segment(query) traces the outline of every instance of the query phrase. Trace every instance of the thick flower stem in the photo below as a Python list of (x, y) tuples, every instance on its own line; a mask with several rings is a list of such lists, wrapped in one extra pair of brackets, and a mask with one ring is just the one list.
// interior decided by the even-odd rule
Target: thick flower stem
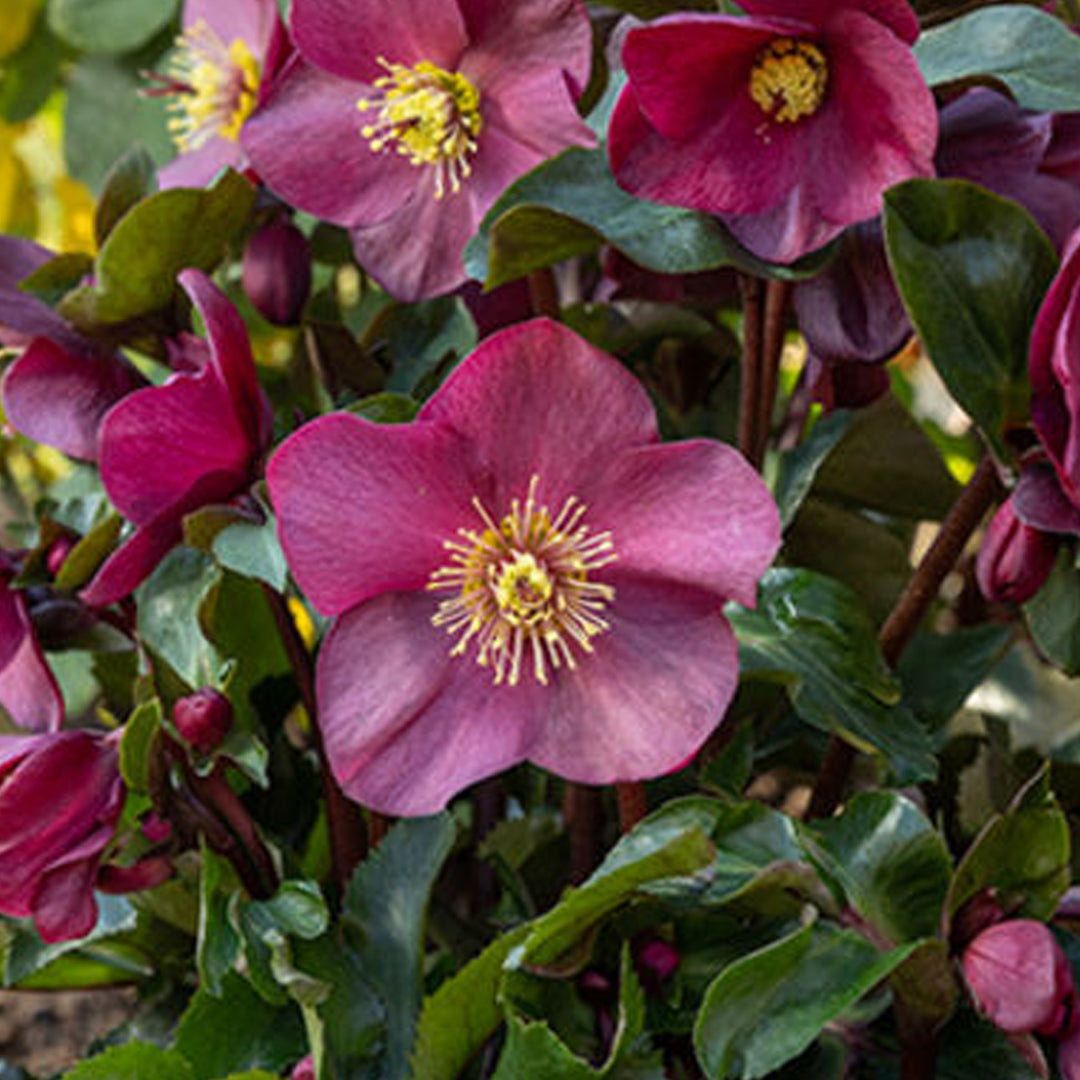
[[(944, 579), (956, 564), (968, 540), (988, 510), (1001, 495), (1001, 487), (992, 458), (987, 454), (950, 511), (936, 537), (880, 630), (878, 638), (883, 657), (891, 668), (895, 666), (936, 596)], [(856, 754), (850, 744), (835, 736), (830, 740), (812, 797), (808, 813), (811, 818), (831, 815), (841, 800)]]
[(551, 268), (547, 267), (529, 273), (527, 280), (529, 289), (531, 306), (535, 315), (558, 319), (560, 308), (558, 289), (554, 274)]
[(758, 454), (759, 440), (760, 394), (762, 382), (762, 348), (763, 344), (762, 309), (763, 282), (759, 278), (749, 275), (740, 274), (738, 279), (743, 306), (743, 339), (740, 396), (738, 440), (739, 449), (754, 468), (759, 468), (761, 462)]
[(564, 789), (563, 812), (569, 834), (570, 846), (570, 882), (577, 885), (590, 874), (597, 864), (599, 847), (600, 806), (599, 791), (592, 787), (567, 781)]
[(757, 442), (755, 451), (758, 464), (764, 460), (772, 424), (772, 416), (776, 397), (785, 332), (785, 318), (791, 287), (789, 282), (777, 279), (770, 279), (766, 287), (763, 322), (761, 385), (759, 389), (759, 409), (757, 421)]
[(303, 703), (308, 715), (318, 756), (326, 809), (334, 878), (343, 893), (353, 871), (367, 853), (368, 840), (362, 810), (344, 795), (333, 774), (324, 750), (318, 720), (314, 674), (311, 658), (298, 632), (284, 596), (266, 585), (265, 591), (284, 648), (294, 672)]
[(616, 783), (616, 793), (620, 831), (624, 834), (632, 830), (647, 814), (647, 802), (646, 791), (644, 781)]

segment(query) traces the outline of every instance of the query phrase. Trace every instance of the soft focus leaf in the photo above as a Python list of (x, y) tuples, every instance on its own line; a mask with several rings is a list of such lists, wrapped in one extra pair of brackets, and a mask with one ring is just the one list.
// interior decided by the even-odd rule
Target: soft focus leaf
[(1071, 550), (1063, 549), (1044, 585), (1024, 607), (1032, 637), (1043, 654), (1067, 674), (1074, 676), (1080, 674), (1080, 573), (1074, 562)]
[(164, 1050), (148, 1043), (132, 1042), (122, 1046), (111, 1047), (101, 1054), (82, 1062), (65, 1075), (65, 1080), (196, 1080), (194, 1072), (183, 1056), (174, 1050)]
[(232, 970), (240, 951), (240, 939), (229, 918), (227, 886), (235, 887), (235, 877), (227, 863), (204, 845), (202, 851), (202, 866), (199, 885), (200, 898), (196, 950), (196, 966), (205, 992), (217, 996), (223, 992), (225, 976)]
[(939, 1038), (935, 1077), (939, 1080), (971, 1080), (974, 1076), (982, 1080), (1043, 1080), (1044, 1075), (1034, 1071), (1005, 1035), (988, 1022), (965, 1010), (958, 1013), (954, 1020), (945, 1027)]
[(881, 657), (871, 623), (854, 594), (841, 584), (809, 571), (784, 569), (770, 571), (762, 581), (758, 610), (753, 612), (729, 604), (728, 612), (740, 642), (740, 662), (744, 674), (774, 677), (787, 684), (793, 706), (803, 720), (828, 732), (842, 735), (856, 746), (881, 752), (902, 782), (931, 777), (937, 772), (928, 734), (909, 711), (899, 705), (900, 689)]
[(121, 776), (130, 790), (144, 793), (148, 791), (149, 785), (150, 756), (162, 722), (161, 703), (156, 697), (138, 706), (125, 723), (120, 746), (119, 760)]
[(177, 8), (178, 0), (48, 0), (48, 16), (51, 29), (61, 38), (76, 49), (88, 52), (123, 54), (137, 49), (167, 25)]
[(118, 514), (109, 513), (96, 524), (78, 541), (65, 560), (56, 577), (56, 586), (63, 590), (74, 591), (90, 580), (97, 569), (116, 545), (123, 525), (123, 520)]
[(419, 409), (417, 402), (411, 397), (396, 393), (384, 392), (365, 397), (354, 403), (347, 410), (375, 423), (408, 423), (414, 419)]
[(1028, 340), (1036, 313), (1058, 265), (1052, 245), (1025, 208), (962, 180), (912, 180), (890, 189), (885, 195), (885, 232), (892, 271), (907, 310), (939, 374), (958, 403), (970, 414), (1004, 460), (1010, 456), (1002, 434), (1007, 427), (1026, 421), (1029, 389), (1026, 380)]
[(915, 55), (926, 81), (932, 86), (986, 75), (1004, 84), (1021, 107), (1038, 111), (1080, 111), (1080, 39), (1060, 20), (1032, 5), (1003, 4), (976, 10), (923, 33), (915, 46)]
[[(39, 17), (32, 33), (15, 54), (5, 57), (0, 65), (0, 118), (13, 125), (29, 119), (44, 106), (59, 75), (63, 49), (49, 30), (45, 17)], [(27, 7), (27, 0), (14, 0), (16, 6)], [(8, 0), (5, 15), (6, 22), (12, 0)], [(29, 7), (36, 7), (36, 0), (29, 0)]]
[(276, 520), (269, 515), (267, 520), (260, 524), (241, 522), (228, 526), (216, 535), (212, 543), (212, 551), (222, 566), (246, 577), (264, 582), (278, 592), (284, 592), (288, 578), (288, 568), (277, 535)]
[(116, 162), (107, 175), (95, 210), (94, 223), (95, 238), (99, 247), (104, 244), (112, 230), (122, 217), (140, 201), (155, 189), (156, 164), (144, 148), (138, 146), (133, 148)]
[(843, 410), (837, 410), (820, 420), (805, 439), (793, 450), (782, 455), (776, 484), (775, 497), (780, 510), (782, 527), (786, 529), (793, 521), (797, 512), (814, 484), (815, 478), (826, 460), (851, 426), (856, 414)]
[(854, 931), (843, 931), (827, 926), (809, 926), (726, 967), (709, 987), (693, 1033), (698, 1059), (710, 1080), (736, 1077), (748, 1080), (768, 1074), (804, 1051), (826, 1026), (882, 980), (910, 954), (911, 946), (881, 953)]

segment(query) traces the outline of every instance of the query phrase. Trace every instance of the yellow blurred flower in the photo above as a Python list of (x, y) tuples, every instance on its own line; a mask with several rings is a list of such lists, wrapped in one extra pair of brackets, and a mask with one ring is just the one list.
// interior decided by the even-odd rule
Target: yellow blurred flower
[(62, 236), (61, 247), (64, 252), (82, 252), (95, 255), (94, 216), (95, 204), (92, 194), (84, 184), (67, 176), (60, 176), (55, 180), (54, 189), (61, 211), (61, 228)]
[(27, 39), (34, 25), (42, 0), (2, 0), (3, 15), (0, 19), (0, 60), (15, 53)]
[(0, 122), (0, 233), (17, 233), (31, 236), (37, 228), (37, 209), (33, 183), (27, 165), (16, 149), (15, 141), (19, 133), (18, 129)]

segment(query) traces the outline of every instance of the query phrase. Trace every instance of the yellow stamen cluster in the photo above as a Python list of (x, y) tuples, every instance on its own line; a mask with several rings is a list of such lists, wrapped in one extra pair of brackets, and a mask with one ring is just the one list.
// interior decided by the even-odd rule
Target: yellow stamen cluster
[(477, 149), (477, 138), (483, 126), (478, 89), (463, 74), (444, 70), (425, 60), (412, 67), (389, 62), (380, 56), (377, 61), (389, 73), (373, 82), (378, 95), (358, 100), (357, 107), (362, 114), (377, 109), (375, 121), (361, 127), (361, 134), (376, 153), (393, 147), (413, 165), (434, 167), (436, 171), (436, 199), (460, 191), (462, 181), (471, 174), (470, 158)]
[(816, 112), (824, 100), (828, 79), (828, 65), (824, 53), (813, 43), (778, 37), (759, 51), (751, 71), (749, 88), (751, 96), (760, 109), (774, 121), (793, 123)]
[(247, 44), (238, 38), (227, 46), (205, 22), (199, 21), (176, 40), (181, 50), (171, 70), (175, 89), (168, 107), (174, 114), (169, 123), (170, 134), (182, 154), (198, 149), (215, 136), (237, 141), (242, 127), (255, 108), (261, 68)]
[(577, 668), (575, 648), (586, 654), (593, 653), (592, 639), (611, 627), (601, 614), (616, 595), (612, 586), (589, 580), (589, 574), (617, 559), (610, 532), (592, 534), (582, 522), (587, 508), (571, 495), (555, 518), (536, 499), (538, 477), (532, 477), (524, 504), (514, 498), (509, 512), (498, 524), (477, 498), (472, 501), (484, 530), (459, 529), (458, 539), (443, 544), (450, 553), (449, 564), (431, 573), (427, 589), (454, 592), (452, 598), (441, 601), (431, 622), (453, 636), (460, 635), (449, 654), (460, 657), (475, 642), (477, 663), (493, 669), (495, 684), (518, 685), (523, 665), (530, 662), (536, 681), (547, 686), (550, 668)]

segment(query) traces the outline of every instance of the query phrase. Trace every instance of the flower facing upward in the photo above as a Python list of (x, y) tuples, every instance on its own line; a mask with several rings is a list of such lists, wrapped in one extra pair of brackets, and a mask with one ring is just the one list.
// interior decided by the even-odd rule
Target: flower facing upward
[(911, 177), (933, 175), (932, 159), (937, 130), (934, 102), (909, 48), (918, 34), (917, 20), (905, 0), (747, 0), (745, 16), (678, 14), (628, 32), (622, 56), (629, 80), (612, 117), (608, 150), (617, 181), (641, 198), (721, 215), (735, 236), (757, 256), (787, 263), (828, 242), (848, 226), (878, 214), (884, 188)]
[(656, 776), (684, 764), (721, 719), (737, 682), (734, 636), (720, 611), (728, 597), (749, 605), (779, 543), (778, 512), (761, 480), (736, 452), (715, 441), (660, 444), (653, 410), (642, 388), (620, 365), (559, 325), (539, 319), (495, 334), (465, 360), (410, 425), (380, 426), (346, 413), (321, 418), (290, 437), (270, 461), (268, 478), (287, 558), (300, 586), (323, 613), (337, 618), (317, 661), (320, 719), (329, 759), (347, 795), (389, 814), (433, 813), (467, 785), (526, 759), (577, 782), (602, 783)]
[(349, 228), (360, 263), (397, 298), (412, 300), (447, 292), (466, 281), (461, 256), (466, 243), (502, 190), (520, 175), (568, 146), (593, 144), (593, 135), (577, 114), (574, 102), (588, 78), (592, 36), (581, 0), (423, 0), (391, 5), (382, 0), (295, 0), (290, 24), (300, 56), (284, 73), (267, 100), (244, 127), (242, 144), (268, 187), (296, 207)]

